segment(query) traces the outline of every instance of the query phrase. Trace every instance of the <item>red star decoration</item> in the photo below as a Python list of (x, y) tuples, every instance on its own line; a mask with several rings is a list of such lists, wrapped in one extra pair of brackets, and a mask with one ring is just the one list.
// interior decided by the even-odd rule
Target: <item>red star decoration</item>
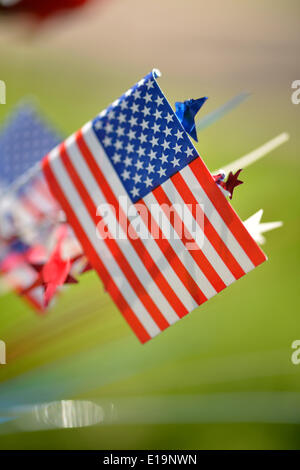
[(60, 287), (65, 284), (71, 284), (79, 282), (70, 274), (71, 267), (74, 260), (69, 260), (71, 259), (64, 260), (61, 255), (61, 244), (62, 240), (60, 240), (52, 254), (50, 256), (47, 262), (44, 263), (30, 264), (38, 273), (38, 278), (34, 283), (22, 292), (22, 294), (26, 294), (36, 287), (42, 286), (45, 288), (44, 295), (45, 307), (47, 307), (59, 288)]
[(225, 177), (225, 175), (223, 174), (213, 175), (215, 182), (223, 188), (230, 193), (230, 194), (229, 198), (232, 199), (234, 188), (244, 183), (240, 179), (239, 181), (238, 177), (242, 169), (240, 169), (235, 173), (230, 172), (228, 176), (227, 181), (224, 181)]
[(243, 181), (239, 180), (238, 177), (242, 169), (239, 169), (234, 175), (231, 171), (229, 174), (226, 182), (222, 183), (225, 185), (223, 186), (230, 194), (230, 199), (232, 199), (234, 188), (238, 186), (239, 185), (243, 184)]

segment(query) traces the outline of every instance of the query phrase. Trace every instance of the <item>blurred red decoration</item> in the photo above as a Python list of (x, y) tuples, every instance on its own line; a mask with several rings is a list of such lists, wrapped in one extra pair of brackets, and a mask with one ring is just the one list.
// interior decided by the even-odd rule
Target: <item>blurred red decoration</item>
[(93, 0), (4, 0), (0, 0), (1, 8), (9, 13), (10, 12), (27, 12), (33, 14), (41, 20), (46, 18), (59, 12), (81, 7)]

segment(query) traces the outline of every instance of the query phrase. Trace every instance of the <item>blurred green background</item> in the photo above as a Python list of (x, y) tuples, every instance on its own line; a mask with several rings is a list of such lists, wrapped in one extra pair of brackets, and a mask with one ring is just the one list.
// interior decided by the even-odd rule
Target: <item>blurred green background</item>
[(201, 133), (197, 147), (210, 170), (219, 168), (286, 130), (290, 135), (289, 142), (243, 172), (244, 185), (236, 190), (233, 205), (243, 220), (263, 207), (264, 221), (283, 220), (282, 228), (268, 234), (264, 250), (269, 257), (268, 261), (144, 346), (140, 346), (93, 272), (81, 278), (79, 284), (63, 292), (55, 307), (44, 317), (37, 316), (14, 294), (0, 296), (0, 338), (7, 343), (7, 365), (0, 366), (0, 418), (17, 406), (64, 399), (90, 399), (104, 408), (108, 403), (116, 409), (115, 421), (80, 429), (37, 431), (10, 429), (7, 424), (0, 424), (0, 449), (7, 449), (267, 449), (300, 448), (300, 367), (291, 363), (291, 343), (300, 337), (299, 304), (299, 127), (300, 107), (291, 103), (291, 81), (300, 79), (299, 60), (299, 6), (297, 1), (167, 1), (108, 0), (100, 3), (96, 1), (80, 14), (51, 20), (38, 28), (33, 28), (28, 18), (0, 18), (0, 78), (7, 84), (7, 105), (0, 105), (0, 119), (4, 119), (17, 102), (24, 97), (33, 96), (44, 113), (67, 135), (89, 120), (154, 67), (158, 67), (163, 73), (160, 84), (170, 102), (207, 95), (209, 99), (202, 111), (202, 116), (243, 90), (252, 92), (251, 98), (230, 114)]

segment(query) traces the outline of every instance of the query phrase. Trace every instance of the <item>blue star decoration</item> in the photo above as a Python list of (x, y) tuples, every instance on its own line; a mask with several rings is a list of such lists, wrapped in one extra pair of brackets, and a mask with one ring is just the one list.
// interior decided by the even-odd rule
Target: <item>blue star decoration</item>
[(176, 102), (175, 104), (177, 117), (185, 130), (194, 140), (198, 142), (195, 121), (195, 117), (196, 115), (208, 98), (207, 97), (203, 97), (198, 99), (193, 99), (187, 100), (183, 102)]

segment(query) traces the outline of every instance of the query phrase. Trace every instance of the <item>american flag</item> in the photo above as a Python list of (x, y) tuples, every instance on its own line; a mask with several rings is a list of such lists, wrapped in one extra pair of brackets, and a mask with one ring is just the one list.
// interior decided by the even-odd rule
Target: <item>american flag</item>
[[(141, 342), (146, 342), (264, 261), (266, 257), (252, 238), (218, 186), (194, 147), (156, 81), (157, 72), (153, 71), (130, 89), (120, 98), (46, 156), (43, 162), (43, 170), (49, 184), (64, 210), (93, 267), (98, 273), (110, 295)], [(191, 217), (182, 217), (186, 207)], [(201, 218), (196, 217), (194, 208), (201, 212)]]
[(0, 160), (1, 164), (0, 171), (0, 186), (7, 187), (20, 177), (36, 163), (62, 140), (62, 139), (46, 120), (42, 118), (32, 105), (28, 104), (24, 104), (17, 107), (3, 126), (0, 133)]

